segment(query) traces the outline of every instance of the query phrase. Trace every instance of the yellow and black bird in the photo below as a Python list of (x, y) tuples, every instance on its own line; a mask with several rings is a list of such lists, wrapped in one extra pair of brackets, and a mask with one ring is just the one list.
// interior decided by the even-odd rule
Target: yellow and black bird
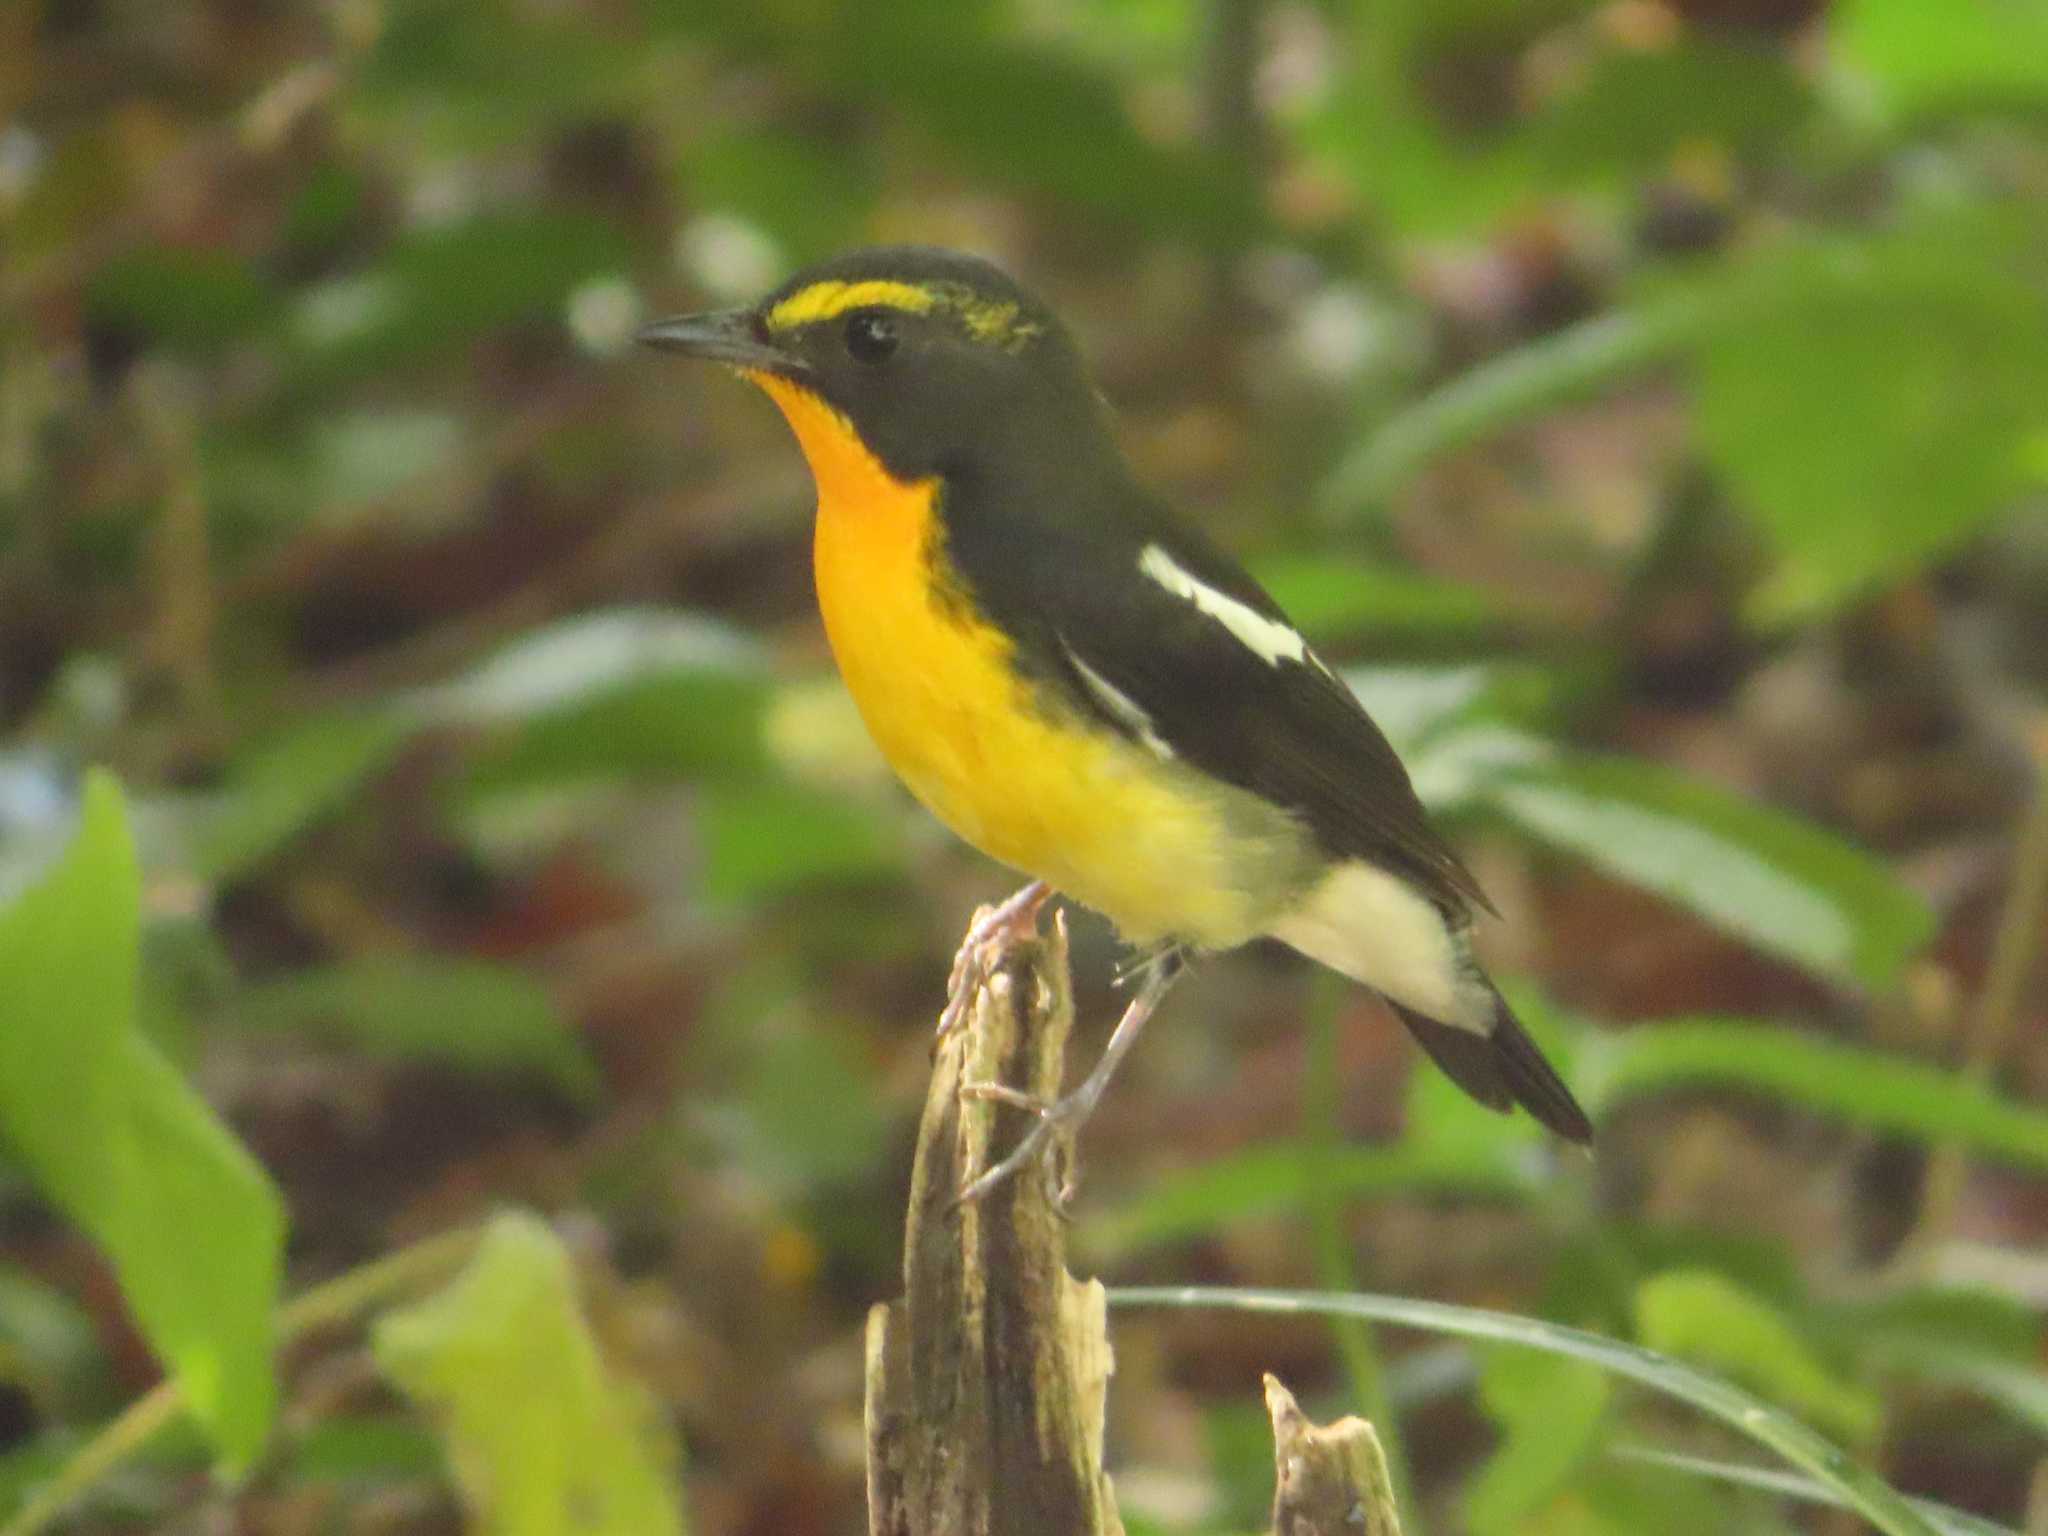
[(988, 262), (935, 248), (884, 248), (853, 253), (802, 273), (752, 308), (664, 320), (642, 331), (642, 342), (730, 365), (774, 399), (794, 431), (817, 484), (814, 571), (826, 632), (845, 681), (882, 752), (918, 799), (966, 842), (1037, 879), (983, 922), (962, 952), (965, 967), (995, 928), (1032, 921), (1048, 886), (1106, 915), (1130, 942), (1156, 950), (1101, 1062), (992, 1176), (1020, 1167), (1052, 1127), (1082, 1121), (1187, 957), (1270, 935), (1381, 994), (1437, 1063), (1474, 1098), (1500, 1111), (1519, 1103), (1561, 1137), (1588, 1142), (1590, 1122), (1472, 957), (1472, 913), (1491, 904), (1422, 809), (1401, 761), (1360, 704), (1240, 565), (1138, 483), (1114, 439), (1107, 409), (1066, 329), (1044, 305)]

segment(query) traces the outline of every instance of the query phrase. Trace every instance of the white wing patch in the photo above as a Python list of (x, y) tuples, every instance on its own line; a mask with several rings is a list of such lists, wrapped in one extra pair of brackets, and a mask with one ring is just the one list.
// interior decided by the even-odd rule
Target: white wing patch
[(1142, 707), (1093, 669), (1062, 639), (1062, 648), (1086, 687), (1104, 709), (1135, 735), (1143, 745), (1162, 760), (1172, 760), (1176, 755), (1170, 744), (1157, 734), (1150, 716)]
[(1159, 544), (1147, 544), (1138, 559), (1138, 570), (1170, 593), (1186, 601), (1224, 626), (1237, 640), (1272, 667), (1283, 661), (1319, 665), (1300, 634), (1285, 623), (1267, 617), (1243, 602), (1204, 583), (1183, 568)]

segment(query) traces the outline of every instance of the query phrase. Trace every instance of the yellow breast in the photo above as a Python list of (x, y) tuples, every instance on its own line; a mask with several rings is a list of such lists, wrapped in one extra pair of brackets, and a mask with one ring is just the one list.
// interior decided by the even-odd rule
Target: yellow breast
[(1229, 826), (1225, 791), (1080, 718), (1053, 711), (1012, 668), (1010, 642), (961, 600), (936, 537), (937, 481), (906, 485), (889, 475), (843, 418), (813, 395), (781, 379), (760, 374), (754, 380), (776, 400), (795, 431), (819, 487), (814, 563), (819, 600), (831, 647), (848, 688), (882, 752), (916, 797), (964, 840), (1105, 914), (1136, 943), (1170, 935), (1222, 949), (1257, 933), (1271, 897), (1245, 888), (1260, 859)]

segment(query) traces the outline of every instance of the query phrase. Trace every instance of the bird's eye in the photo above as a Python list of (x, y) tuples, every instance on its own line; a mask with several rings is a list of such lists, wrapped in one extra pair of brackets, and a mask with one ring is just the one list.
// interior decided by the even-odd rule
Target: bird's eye
[(878, 365), (894, 353), (899, 343), (899, 334), (896, 319), (885, 311), (877, 309), (862, 309), (854, 312), (847, 319), (844, 332), (847, 351), (854, 360), (865, 365)]

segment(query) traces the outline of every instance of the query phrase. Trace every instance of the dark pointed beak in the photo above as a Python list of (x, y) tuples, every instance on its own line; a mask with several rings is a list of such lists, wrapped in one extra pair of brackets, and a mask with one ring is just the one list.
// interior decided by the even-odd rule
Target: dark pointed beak
[(803, 360), (763, 339), (752, 310), (732, 310), (667, 318), (643, 327), (634, 338), (642, 344), (751, 370), (795, 376), (809, 371)]

